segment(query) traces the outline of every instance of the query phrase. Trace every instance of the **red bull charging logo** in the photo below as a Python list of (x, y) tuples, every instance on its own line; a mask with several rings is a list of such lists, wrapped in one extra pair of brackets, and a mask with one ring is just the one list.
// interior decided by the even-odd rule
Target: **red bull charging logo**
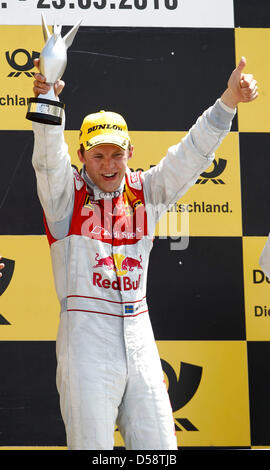
[(100, 268), (106, 271), (114, 271), (116, 275), (116, 279), (112, 280), (111, 278), (104, 277), (103, 273), (93, 272), (93, 285), (107, 289), (111, 288), (115, 290), (137, 290), (139, 287), (141, 279), (141, 273), (135, 280), (126, 274), (133, 273), (140, 272), (140, 270), (143, 270), (142, 261), (142, 256), (140, 255), (139, 259), (131, 257), (126, 257), (121, 254), (115, 254), (111, 256), (104, 257), (100, 257), (97, 252), (95, 259), (96, 263), (93, 267), (95, 269)]

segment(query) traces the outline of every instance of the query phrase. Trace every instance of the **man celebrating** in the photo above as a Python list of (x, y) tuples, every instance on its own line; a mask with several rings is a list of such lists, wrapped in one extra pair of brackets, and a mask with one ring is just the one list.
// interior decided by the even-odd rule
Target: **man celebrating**
[[(213, 161), (215, 150), (229, 131), (237, 103), (253, 101), (257, 96), (257, 85), (252, 75), (243, 74), (246, 59), (242, 58), (238, 66), (231, 74), (227, 88), (219, 100), (202, 115), (180, 143), (169, 148), (167, 155), (156, 166), (145, 172), (131, 172), (127, 165), (133, 151), (126, 122), (121, 115), (103, 110), (85, 117), (80, 131), (78, 156), (83, 165), (81, 175), (71, 167), (63, 127), (32, 123), (35, 137), (33, 163), (37, 178), (38, 193), (45, 215), (44, 220), (50, 247), (56, 288), (61, 307), (61, 314), (57, 340), (57, 385), (60, 396), (61, 411), (65, 425), (68, 449), (113, 449), (115, 423), (123, 436), (126, 449), (177, 449), (174, 422), (160, 361), (149, 318), (146, 299), (147, 268), (156, 223), (169, 205), (177, 201), (196, 181), (199, 176)], [(49, 86), (42, 74), (35, 74), (34, 96), (47, 92)], [(60, 82), (55, 85), (56, 95), (62, 90), (64, 83)]]

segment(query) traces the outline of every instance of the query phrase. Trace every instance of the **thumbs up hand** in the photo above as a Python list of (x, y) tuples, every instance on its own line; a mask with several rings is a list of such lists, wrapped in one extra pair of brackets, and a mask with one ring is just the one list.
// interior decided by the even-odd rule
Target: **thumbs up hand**
[(242, 57), (238, 65), (234, 70), (231, 75), (228, 81), (228, 87), (221, 97), (221, 101), (229, 107), (234, 108), (241, 102), (248, 102), (252, 101), (257, 98), (258, 94), (257, 82), (254, 78), (252, 74), (248, 74), (242, 73), (246, 65), (246, 61), (245, 57)]

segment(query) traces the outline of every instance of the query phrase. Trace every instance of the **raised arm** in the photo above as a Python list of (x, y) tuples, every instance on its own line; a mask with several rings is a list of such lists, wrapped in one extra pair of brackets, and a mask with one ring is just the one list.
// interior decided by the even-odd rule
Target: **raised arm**
[[(74, 193), (73, 172), (68, 151), (68, 147), (64, 139), (64, 125), (58, 126), (37, 123), (33, 122), (34, 140), (34, 148), (32, 162), (36, 174), (38, 195), (45, 214), (48, 225), (52, 234), (56, 238), (63, 238), (67, 234), (72, 214)], [(39, 73), (35, 75), (34, 92), (35, 96), (45, 93), (49, 90), (45, 78)], [(60, 93), (64, 86), (64, 82), (61, 81), (56, 84), (55, 88), (56, 96)], [(38, 59), (35, 64), (38, 66)]]
[(166, 156), (162, 159), (158, 165), (152, 168), (143, 174), (146, 201), (150, 204), (158, 207), (157, 212), (157, 218), (159, 218), (169, 205), (177, 201), (194, 184), (201, 173), (210, 165), (214, 158), (214, 152), (231, 129), (231, 123), (236, 111), (236, 107), (239, 102), (249, 102), (254, 100), (258, 96), (257, 83), (251, 74), (243, 74), (243, 69), (246, 63), (245, 58), (242, 58), (236, 68), (232, 73), (228, 81), (228, 87), (216, 103), (202, 114), (194, 125), (180, 143), (169, 148)]

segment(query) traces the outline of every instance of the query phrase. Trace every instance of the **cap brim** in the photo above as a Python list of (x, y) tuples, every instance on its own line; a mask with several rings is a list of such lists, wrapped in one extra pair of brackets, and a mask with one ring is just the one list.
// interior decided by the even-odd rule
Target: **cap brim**
[(118, 137), (112, 134), (103, 134), (92, 138), (91, 140), (84, 142), (83, 143), (84, 149), (89, 150), (96, 146), (104, 144), (110, 144), (115, 145), (123, 149), (123, 150), (127, 150), (129, 146), (129, 140), (128, 138)]

